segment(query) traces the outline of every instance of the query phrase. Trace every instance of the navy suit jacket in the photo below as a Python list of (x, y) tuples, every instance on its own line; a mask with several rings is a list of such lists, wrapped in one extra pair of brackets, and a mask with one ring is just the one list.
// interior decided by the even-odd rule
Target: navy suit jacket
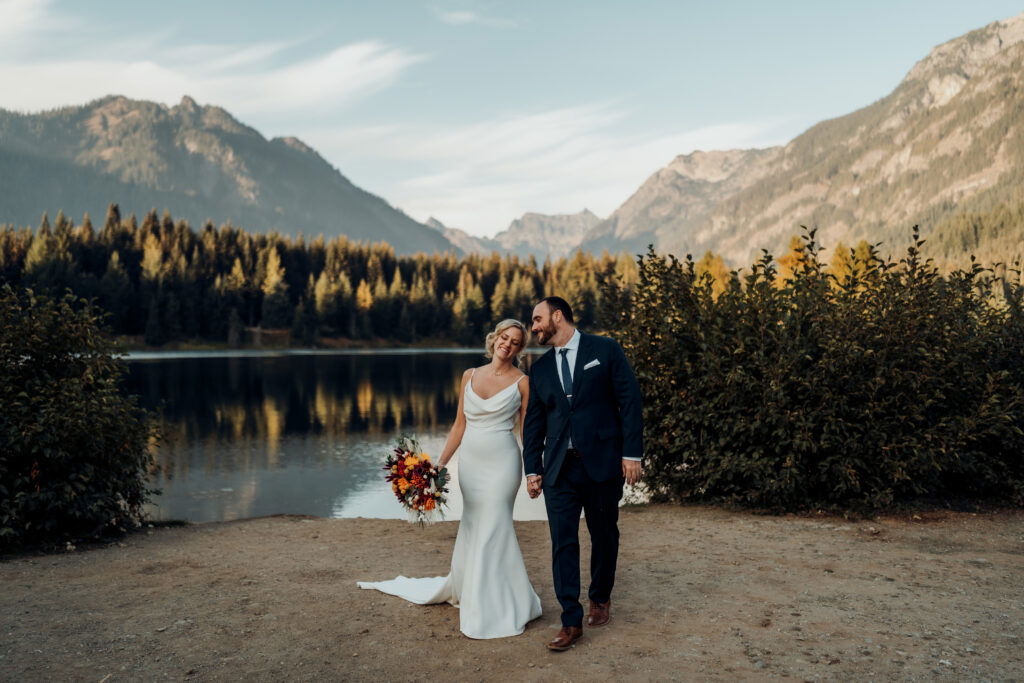
[(573, 376), (572, 400), (566, 397), (558, 375), (555, 350), (551, 349), (533, 364), (529, 372), (530, 394), (524, 426), (523, 458), (525, 473), (543, 475), (545, 485), (553, 485), (563, 464), (570, 437), (575, 448), (581, 452), (583, 465), (590, 478), (600, 483), (622, 475), (622, 457), (643, 458), (642, 400), (639, 385), (619, 344), (610, 338), (581, 333)]

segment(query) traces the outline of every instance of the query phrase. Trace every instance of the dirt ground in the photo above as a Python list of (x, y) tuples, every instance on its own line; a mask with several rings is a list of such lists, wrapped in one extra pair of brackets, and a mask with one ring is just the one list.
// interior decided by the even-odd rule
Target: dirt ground
[(545, 612), (520, 637), (475, 642), (459, 634), (457, 609), (447, 605), (423, 607), (356, 586), (356, 581), (446, 573), (457, 522), (423, 528), (392, 520), (344, 520), (280, 517), (155, 529), (107, 546), (43, 556), (20, 556), (0, 562), (0, 680), (489, 680), (902, 679), (1024, 679), (1024, 512), (936, 513), (855, 523), (838, 518), (764, 517), (703, 507), (639, 506), (622, 509), (620, 566), (609, 626), (587, 630), (573, 651), (550, 654), (543, 645), (558, 629), (558, 609), (550, 585), (548, 536), (545, 522), (516, 522), (516, 529)]

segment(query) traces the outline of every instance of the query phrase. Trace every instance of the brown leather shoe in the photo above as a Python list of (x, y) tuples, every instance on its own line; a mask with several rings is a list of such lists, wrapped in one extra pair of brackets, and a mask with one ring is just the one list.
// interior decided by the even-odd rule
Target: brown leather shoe
[(608, 623), (610, 619), (610, 601), (601, 604), (590, 600), (590, 609), (587, 620), (588, 626), (596, 627), (604, 625)]
[(555, 638), (547, 644), (548, 649), (554, 651), (564, 651), (570, 649), (576, 641), (580, 639), (582, 635), (582, 627), (563, 626)]

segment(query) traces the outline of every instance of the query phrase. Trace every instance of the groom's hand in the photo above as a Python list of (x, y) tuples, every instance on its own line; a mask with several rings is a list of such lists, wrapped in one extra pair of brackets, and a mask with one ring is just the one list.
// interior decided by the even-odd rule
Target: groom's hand
[(627, 484), (634, 485), (639, 481), (642, 473), (642, 465), (641, 461), (624, 459), (622, 461), (622, 472)]
[(528, 494), (531, 499), (535, 499), (540, 495), (542, 488), (542, 477), (539, 475), (532, 475), (527, 478), (527, 482)]

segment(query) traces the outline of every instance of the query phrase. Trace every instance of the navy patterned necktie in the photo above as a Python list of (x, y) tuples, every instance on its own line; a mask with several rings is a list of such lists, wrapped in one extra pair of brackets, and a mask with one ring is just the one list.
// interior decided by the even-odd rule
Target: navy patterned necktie
[(561, 371), (563, 389), (568, 399), (572, 397), (572, 380), (567, 356), (569, 349), (565, 348), (560, 350), (561, 358)]

